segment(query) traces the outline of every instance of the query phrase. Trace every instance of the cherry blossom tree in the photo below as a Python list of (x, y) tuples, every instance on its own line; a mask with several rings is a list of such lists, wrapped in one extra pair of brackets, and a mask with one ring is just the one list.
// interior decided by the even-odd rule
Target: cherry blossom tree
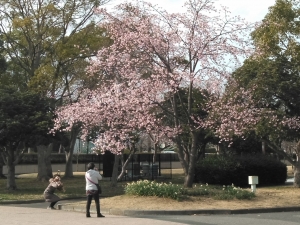
[[(182, 13), (171, 14), (146, 2), (126, 3), (118, 5), (112, 13), (102, 8), (97, 11), (105, 19), (98, 25), (105, 28), (114, 42), (110, 47), (100, 50), (97, 55), (92, 61), (88, 71), (89, 76), (103, 76), (103, 82), (96, 90), (87, 90), (78, 102), (62, 108), (57, 112), (56, 129), (60, 127), (62, 123), (67, 122), (70, 128), (80, 120), (83, 124), (83, 136), (88, 133), (89, 128), (96, 126), (100, 127), (95, 145), (103, 151), (108, 150), (116, 154), (120, 154), (134, 133), (140, 131), (159, 134), (163, 137), (167, 137), (176, 144), (180, 161), (185, 173), (184, 186), (192, 187), (198, 148), (206, 134), (203, 130), (211, 129), (200, 125), (204, 124), (210, 109), (203, 100), (198, 101), (194, 93), (202, 93), (206, 99), (214, 96), (222, 90), (230, 71), (229, 67), (236, 66), (235, 63), (239, 63), (239, 56), (243, 56), (248, 53), (248, 43), (245, 38), (250, 26), (238, 17), (231, 16), (229, 11), (224, 7), (219, 9), (215, 8), (212, 0), (188, 0), (184, 6), (186, 11)], [(202, 117), (197, 117), (194, 108), (199, 108), (205, 112)], [(166, 119), (172, 122), (165, 123)], [(178, 91), (182, 89), (186, 91)]]

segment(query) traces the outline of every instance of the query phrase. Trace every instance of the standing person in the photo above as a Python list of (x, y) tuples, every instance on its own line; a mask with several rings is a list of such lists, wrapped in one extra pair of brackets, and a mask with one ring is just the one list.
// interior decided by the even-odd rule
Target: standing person
[(49, 184), (45, 190), (44, 193), (44, 198), (46, 202), (50, 202), (50, 205), (46, 208), (48, 209), (55, 210), (54, 205), (60, 200), (61, 200), (58, 196), (53, 193), (57, 190), (63, 190), (63, 184), (61, 181), (60, 177), (57, 175), (55, 176), (49, 180)]
[(93, 198), (94, 198), (96, 206), (97, 213), (97, 217), (106, 217), (100, 213), (100, 209), (99, 194), (98, 189), (96, 185), (96, 183), (97, 185), (99, 180), (102, 180), (102, 177), (99, 172), (97, 168), (95, 168), (95, 166), (93, 162), (90, 162), (87, 167), (88, 167), (88, 170), (85, 175), (86, 185), (87, 202), (86, 205), (86, 217), (91, 217), (90, 214), (90, 206)]

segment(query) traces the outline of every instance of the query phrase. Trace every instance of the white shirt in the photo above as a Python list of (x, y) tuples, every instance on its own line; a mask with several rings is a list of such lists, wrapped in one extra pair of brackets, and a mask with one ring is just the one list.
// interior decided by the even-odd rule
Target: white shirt
[(97, 184), (99, 180), (102, 180), (102, 176), (99, 173), (99, 171), (97, 171), (90, 169), (92, 170), (88, 170), (85, 175), (86, 183), (86, 190), (97, 190), (97, 189), (96, 185), (91, 182), (86, 178), (88, 178), (92, 181)]

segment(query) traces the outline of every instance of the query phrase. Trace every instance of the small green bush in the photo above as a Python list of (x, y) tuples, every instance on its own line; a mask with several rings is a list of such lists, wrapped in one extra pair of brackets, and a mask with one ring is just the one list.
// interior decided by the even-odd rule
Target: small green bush
[(131, 195), (146, 196), (155, 196), (160, 197), (171, 198), (177, 200), (185, 199), (191, 196), (206, 196), (211, 197), (218, 200), (227, 200), (236, 198), (237, 199), (251, 199), (256, 196), (254, 193), (247, 191), (249, 190), (244, 190), (240, 188), (234, 187), (234, 185), (228, 186), (223, 186), (223, 188), (220, 186), (200, 185), (196, 186), (196, 185), (192, 188), (183, 188), (178, 185), (175, 185), (171, 183), (158, 183), (153, 181), (143, 180), (145, 181), (140, 181), (129, 183), (125, 186), (125, 194)]
[(125, 186), (125, 194), (143, 196), (155, 196), (160, 197), (171, 198), (177, 200), (181, 197), (184, 192), (183, 187), (182, 189), (179, 185), (175, 185), (171, 183), (167, 184), (168, 183), (158, 183), (154, 181), (142, 180), (144, 181), (140, 181), (129, 183)]
[(213, 189), (209, 186), (208, 185), (208, 184), (205, 185), (201, 185), (197, 187), (195, 184), (194, 188), (188, 189), (187, 188), (185, 194), (189, 196), (206, 196), (210, 195), (210, 194)]
[(227, 185), (229, 186), (224, 185), (222, 191), (217, 193), (214, 197), (214, 199), (219, 200), (230, 200), (235, 198), (241, 200), (246, 200), (244, 199), (250, 200), (255, 197), (255, 193), (251, 192), (247, 190), (242, 189), (238, 187), (236, 187), (232, 184), (231, 186)]

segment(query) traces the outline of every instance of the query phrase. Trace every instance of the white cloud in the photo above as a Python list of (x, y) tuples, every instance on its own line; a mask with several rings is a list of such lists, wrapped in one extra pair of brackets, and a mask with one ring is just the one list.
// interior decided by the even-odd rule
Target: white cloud
[(244, 18), (248, 21), (253, 22), (262, 20), (264, 17), (268, 12), (268, 8), (273, 5), (275, 4), (275, 0), (219, 0), (218, 2), (228, 7), (234, 16), (235, 15), (239, 15)]

